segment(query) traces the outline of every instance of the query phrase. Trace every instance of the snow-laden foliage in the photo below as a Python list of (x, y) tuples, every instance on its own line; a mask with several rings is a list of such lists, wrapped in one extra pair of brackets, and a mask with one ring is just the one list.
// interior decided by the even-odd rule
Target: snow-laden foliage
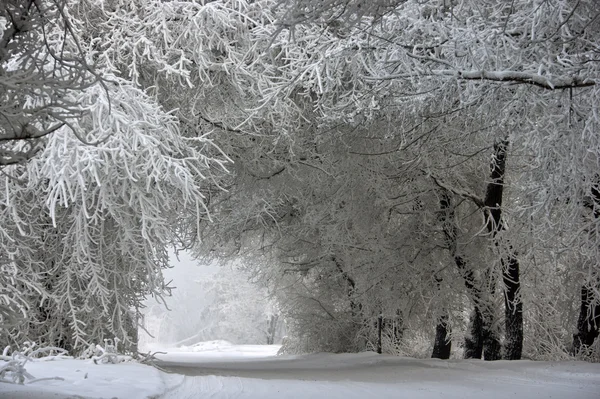
[[(126, 339), (142, 294), (164, 292), (160, 269), (166, 265), (165, 244), (175, 241), (188, 248), (197, 238), (196, 252), (207, 258), (242, 257), (261, 282), (267, 285), (288, 319), (294, 347), (302, 350), (379, 348), (386, 338), (391, 352), (406, 346), (407, 339), (436, 332), (436, 353), (448, 355), (447, 340), (465, 341), (465, 356), (495, 358), (520, 358), (524, 349), (531, 356), (548, 357), (587, 352), (597, 335), (600, 312), (598, 230), (600, 215), (598, 107), (600, 12), (593, 0), (430, 1), (266, 0), (170, 1), (74, 0), (47, 3), (61, 18), (33, 26), (52, 28), (46, 36), (57, 38), (35, 55), (43, 60), (57, 42), (76, 57), (90, 85), (71, 85), (59, 98), (74, 106), (66, 122), (47, 137), (27, 164), (4, 167), (2, 198), (2, 302), (0, 315), (13, 323), (19, 312), (30, 320), (18, 331), (61, 342), (67, 335), (76, 347), (106, 330)], [(5, 48), (1, 64), (6, 72), (33, 53)], [(7, 23), (4, 37), (26, 50), (43, 35), (9, 36), (14, 23)], [(15, 91), (23, 105), (35, 97)], [(225, 162), (230, 160), (232, 174), (227, 176)], [(83, 143), (101, 139), (94, 147)]]
[[(38, 153), (43, 148), (44, 138), (60, 129), (67, 129), (77, 136), (81, 133), (72, 125), (81, 116), (81, 110), (76, 97), (89, 87), (102, 86), (104, 80), (85, 57), (80, 46), (78, 35), (73, 30), (70, 18), (64, 7), (64, 1), (35, 0), (37, 1), (7, 0), (0, 7), (0, 161), (0, 165), (8, 165), (24, 162)], [(103, 137), (87, 137), (92, 142), (96, 142)]]
[[(268, 256), (259, 269), (281, 295), (300, 346), (305, 338), (329, 330), (321, 339), (326, 350), (344, 333), (351, 337), (349, 347), (361, 343), (362, 330), (373, 330), (375, 316), (402, 320), (406, 328), (429, 329), (448, 319), (456, 337), (465, 331), (464, 310), (474, 307), (473, 322), (481, 324), (472, 344), (492, 348), (485, 358), (498, 357), (501, 340), (519, 358), (520, 331), (525, 330), (526, 340), (542, 340), (552, 354), (569, 352), (581, 298), (586, 293), (578, 328), (581, 333), (598, 322), (593, 316), (598, 299), (596, 230), (598, 141), (591, 132), (598, 130), (598, 10), (593, 1), (451, 2), (434, 0), (393, 2), (337, 2), (289, 1), (278, 5), (292, 5), (290, 13), (281, 12), (271, 47), (284, 55), (277, 64), (287, 89), (277, 92), (293, 98), (303, 117), (289, 134), (291, 145), (254, 139), (234, 148), (236, 178), (228, 195), (214, 207), (218, 225), (203, 230), (204, 245), (225, 255), (245, 255), (253, 248)], [(542, 300), (550, 293), (561, 293), (552, 303)], [(526, 322), (520, 325), (522, 306)]]
[[(19, 288), (4, 296), (9, 303), (19, 305), (28, 315), (28, 322), (3, 331), (4, 339), (19, 340), (31, 336), (50, 342), (69, 341), (69, 346), (79, 347), (108, 331), (126, 340), (133, 339), (139, 303), (146, 294), (164, 295), (166, 291), (160, 270), (169, 265), (165, 247), (173, 238), (183, 213), (187, 211), (192, 223), (202, 223), (206, 217), (202, 179), (211, 174), (213, 168), (222, 168), (224, 160), (207, 158), (204, 154), (212, 144), (208, 138), (184, 139), (179, 132), (176, 119), (164, 111), (141, 91), (115, 78), (116, 83), (110, 86), (110, 104), (103, 91), (89, 92), (77, 102), (89, 109), (89, 117), (81, 118), (78, 127), (92, 134), (98, 131), (111, 132), (100, 146), (85, 145), (67, 131), (59, 131), (50, 137), (43, 151), (25, 166), (5, 167), (2, 179), (2, 219), (11, 223), (3, 226), (4, 269), (2, 286)], [(23, 286), (16, 285), (18, 278), (25, 280)]]
[[(103, 42), (93, 34), (97, 25), (85, 25), (78, 8), (85, 6), (85, 2), (49, 2), (47, 6), (61, 14), (63, 25), (43, 24), (47, 36), (58, 35), (57, 29), (66, 24), (73, 43), (63, 41), (66, 49), (75, 42), (80, 55), (93, 62), (103, 78), (102, 84), (92, 84), (85, 87), (65, 86), (70, 90), (46, 95), (72, 105), (62, 124), (44, 138), (33, 157), (27, 163), (7, 166), (2, 169), (0, 207), (3, 222), (1, 228), (1, 341), (7, 343), (29, 339), (70, 349), (79, 350), (107, 335), (120, 337), (127, 346), (135, 345), (139, 307), (146, 295), (164, 296), (169, 291), (162, 278), (161, 269), (168, 266), (166, 246), (182, 239), (180, 233), (209, 219), (206, 209), (207, 182), (216, 182), (229, 160), (201, 129), (182, 134), (180, 120), (138, 84), (135, 77), (121, 77), (118, 68), (126, 66), (103, 63), (96, 59), (98, 49), (107, 44), (102, 56), (125, 52), (124, 44)], [(16, 51), (3, 65), (28, 61), (29, 53)], [(61, 67), (48, 64), (49, 76), (62, 76)], [(39, 9), (45, 2), (30, 2), (29, 6)], [(163, 70), (170, 60), (168, 54), (163, 54)], [(29, 42), (15, 47), (28, 50)], [(39, 52), (51, 51), (51, 47), (43, 47)]]

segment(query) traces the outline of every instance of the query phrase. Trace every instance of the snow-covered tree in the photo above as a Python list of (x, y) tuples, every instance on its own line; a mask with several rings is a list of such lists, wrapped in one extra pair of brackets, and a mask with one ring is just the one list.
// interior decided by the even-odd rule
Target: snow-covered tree
[[(80, 87), (58, 82), (66, 88), (57, 98), (71, 105), (69, 119), (48, 136), (26, 164), (9, 165), (3, 168), (1, 205), (2, 219), (2, 327), (0, 335), (5, 343), (29, 339), (79, 349), (108, 335), (115, 335), (133, 345), (140, 304), (146, 295), (162, 296), (168, 293), (160, 271), (167, 266), (166, 247), (173, 242), (188, 246), (190, 241), (183, 241), (180, 232), (210, 219), (206, 212), (207, 190), (227, 171), (224, 165), (229, 161), (202, 130), (197, 130), (193, 136), (182, 133), (182, 122), (131, 76), (122, 76), (120, 66), (107, 63), (101, 58), (125, 52), (126, 42), (114, 47), (92, 33), (99, 25), (91, 25), (83, 17), (96, 15), (86, 2), (48, 2), (63, 17), (62, 24), (37, 25), (47, 28), (46, 36), (59, 35), (66, 26), (82, 57), (93, 60), (103, 77), (102, 83)], [(15, 51), (13, 62), (29, 62), (30, 53)], [(178, 63), (168, 54), (162, 54), (162, 67)], [(43, 2), (28, 2), (39, 13)], [(40, 93), (52, 102), (55, 94)], [(52, 51), (52, 47), (43, 47), (41, 52)], [(17, 112), (17, 117), (26, 116), (24, 112)], [(102, 140), (92, 143), (99, 136)], [(91, 13), (79, 13), (84, 9)]]
[[(70, 270), (107, 259), (121, 270), (131, 270), (129, 284), (118, 281), (101, 287), (125, 287), (119, 292), (150, 292), (161, 280), (158, 271), (167, 241), (190, 247), (205, 258), (242, 258), (275, 294), (296, 338), (322, 332), (323, 349), (364, 349), (378, 326), (391, 326), (389, 337), (402, 342), (408, 330), (438, 332), (434, 353), (449, 353), (449, 342), (465, 332), (465, 356), (493, 358), (516, 358), (534, 346), (527, 342), (546, 334), (553, 351), (585, 352), (598, 334), (597, 166), (598, 162), (598, 44), (600, 13), (593, 0), (503, 1), (459, 1), (267, 0), (172, 1), (76, 0), (47, 5), (62, 17), (47, 24), (71, 29), (55, 40), (95, 69), (79, 69), (91, 83), (72, 87), (59, 98), (75, 106), (66, 126), (58, 126), (27, 164), (4, 168), (3, 278), (8, 282), (1, 315), (15, 315), (15, 307), (41, 303), (43, 316), (50, 292), (74, 303), (54, 301), (60, 309), (78, 309), (77, 295), (60, 296), (78, 280), (64, 280)], [(135, 308), (136, 298), (128, 302), (117, 295), (98, 304), (101, 310)], [(24, 54), (17, 51), (1, 62), (7, 74)], [(8, 33), (19, 24), (7, 22), (4, 36), (17, 43), (21, 36)], [(548, 292), (561, 292), (550, 307), (543, 304)], [(105, 140), (92, 147), (84, 144), (100, 137)], [(42, 38), (32, 32), (25, 44)], [(473, 313), (468, 327), (464, 321), (464, 313)], [(77, 321), (63, 331), (78, 331)], [(20, 94), (23, 105), (34, 97)], [(131, 251), (117, 242), (132, 242)], [(233, 161), (228, 175), (223, 163)], [(36, 21), (44, 16), (36, 7)]]
[[(87, 131), (103, 130), (112, 132), (101, 145), (91, 146), (84, 144), (67, 131), (59, 131), (50, 137), (43, 151), (26, 165), (4, 168), (2, 204), (3, 220), (12, 221), (12, 230), (3, 232), (3, 247), (7, 255), (5, 267), (35, 286), (27, 300), (29, 318), (38, 311), (38, 316), (29, 321), (29, 328), (20, 327), (13, 338), (30, 337), (49, 341), (68, 340), (72, 346), (78, 347), (102, 336), (105, 332), (127, 337), (124, 318), (130, 311), (137, 312), (141, 300), (148, 294), (165, 295), (161, 271), (167, 264), (166, 246), (173, 241), (184, 211), (188, 213), (192, 223), (202, 223), (206, 217), (202, 184), (203, 174), (207, 175), (225, 161), (206, 157), (202, 151), (209, 142), (184, 139), (179, 132), (176, 119), (164, 111), (140, 90), (124, 83), (114, 86), (110, 101), (113, 110), (108, 113), (109, 101), (100, 93), (90, 93), (90, 117), (80, 119), (78, 127)], [(10, 273), (4, 273), (6, 280), (12, 278)], [(21, 291), (16, 298), (27, 294)]]
[[(325, 2), (293, 1), (291, 11), (280, 13), (273, 48), (285, 50), (283, 68), (295, 68), (290, 80), (278, 75), (306, 119), (291, 136), (294, 145), (277, 151), (264, 142), (252, 146), (262, 145), (266, 154), (252, 159), (251, 165), (264, 165), (264, 174), (246, 172), (244, 159), (236, 159), (239, 182), (220, 209), (231, 234), (219, 232), (217, 242), (232, 241), (237, 251), (244, 248), (243, 231), (249, 244), (277, 252), (283, 239), (298, 240), (298, 229), (287, 226), (294, 217), (320, 230), (326, 219), (307, 222), (305, 218), (313, 187), (331, 180), (306, 173), (304, 166), (317, 169), (337, 180), (343, 174), (324, 147), (338, 134), (348, 137), (360, 128), (381, 149), (358, 151), (351, 148), (352, 138), (341, 142), (349, 152), (362, 153), (364, 157), (390, 157), (392, 164), (413, 166), (413, 170), (398, 168), (395, 175), (414, 184), (411, 189), (425, 194), (406, 202), (431, 225), (442, 207), (439, 192), (449, 193), (458, 207), (452, 214), (457, 226), (445, 232), (439, 220), (428, 236), (437, 231), (455, 272), (436, 282), (428, 282), (446, 302), (458, 276), (475, 309), (487, 308), (480, 316), (475, 311), (476, 341), (489, 338), (487, 359), (499, 358), (499, 342), (504, 334), (507, 358), (520, 358), (522, 298), (535, 299), (521, 288), (531, 286), (530, 273), (522, 282), (519, 267), (523, 261), (530, 262), (543, 246), (548, 229), (557, 225), (537, 216), (556, 206), (568, 206), (571, 220), (582, 211), (580, 199), (593, 188), (593, 169), (575, 167), (574, 157), (590, 158), (582, 148), (596, 148), (589, 133), (597, 126), (596, 112), (598, 71), (594, 38), (598, 36), (598, 11), (590, 1), (511, 2), (491, 2), (481, 6), (469, 1), (383, 2), (337, 1)], [(594, 331), (594, 300), (587, 282), (582, 310), (590, 310), (581, 323), (585, 331)], [(570, 139), (584, 142), (561, 153), (568, 130)], [(338, 242), (352, 235), (334, 222)], [(394, 167), (386, 166), (368, 177), (391, 175)], [(559, 234), (577, 234), (578, 229), (565, 223)], [(499, 328), (502, 318), (496, 310), (505, 307), (506, 332)], [(588, 273), (593, 283), (595, 261), (585, 262)], [(556, 184), (540, 176), (556, 169)], [(325, 239), (319, 230), (313, 241), (321, 248)], [(407, 228), (408, 237), (414, 224), (398, 224), (397, 229)], [(585, 179), (569, 173), (584, 169)], [(399, 273), (406, 273), (407, 263), (400, 262)], [(382, 229), (379, 218), (369, 220)], [(388, 123), (376, 125), (372, 118)], [(331, 278), (344, 278), (341, 271)], [(541, 265), (525, 267), (545, 270)], [(352, 186), (344, 180), (345, 190)]]

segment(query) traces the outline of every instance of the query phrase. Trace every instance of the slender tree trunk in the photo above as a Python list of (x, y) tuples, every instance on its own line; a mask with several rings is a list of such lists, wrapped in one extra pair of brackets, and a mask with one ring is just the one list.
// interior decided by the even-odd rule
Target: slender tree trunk
[(440, 194), (440, 209), (439, 220), (442, 224), (445, 239), (452, 257), (459, 271), (463, 278), (465, 286), (474, 306), (469, 325), (468, 331), (465, 337), (465, 344), (464, 359), (476, 358), (481, 359), (483, 350), (483, 326), (482, 315), (479, 306), (482, 300), (482, 293), (475, 281), (475, 277), (473, 272), (467, 265), (462, 256), (458, 255), (457, 244), (457, 228), (454, 219), (454, 210), (450, 195), (446, 190), (442, 190)]
[[(523, 341), (523, 308), (520, 296), (520, 276), (519, 263), (515, 252), (509, 247), (510, 253), (506, 258), (501, 259), (503, 267), (502, 273), (504, 286), (505, 318), (505, 340), (507, 344), (505, 351), (505, 357), (510, 360), (516, 360), (521, 358)], [(502, 140), (494, 144), (494, 154), (491, 166), (491, 173), (484, 202), (487, 229), (493, 239), (504, 229), (502, 214), (503, 189), (506, 170), (506, 153), (508, 145), (508, 140)], [(485, 353), (486, 360), (496, 360), (499, 356), (497, 337), (494, 336), (493, 325), (486, 326), (486, 318), (484, 314), (484, 328), (486, 337), (484, 345), (490, 345), (489, 352)]]
[(346, 282), (348, 290), (347, 293), (350, 304), (350, 308), (353, 318), (362, 318), (362, 304), (356, 301), (354, 297), (354, 293), (356, 288), (356, 284), (354, 280), (344, 269), (339, 259), (335, 256), (331, 256), (331, 259), (334, 263), (336, 267), (341, 274), (343, 278)]
[[(465, 338), (465, 358), (481, 358), (482, 350), (485, 360), (497, 360), (501, 358), (502, 349), (497, 328), (495, 312), (491, 300), (495, 294), (496, 288), (495, 277), (489, 274), (489, 267), (485, 277), (478, 285), (475, 280), (473, 270), (467, 267), (464, 260), (457, 252), (457, 245), (456, 241), (457, 229), (453, 221), (454, 217), (454, 212), (448, 192), (444, 188), (440, 198), (440, 214), (439, 219), (442, 223), (447, 244), (456, 264), (464, 279), (465, 285), (474, 304), (474, 310), (472, 314), (468, 333)], [(505, 305), (505, 333), (507, 345), (506, 355), (508, 359), (521, 359), (523, 336), (523, 327), (522, 304), (520, 296), (520, 288), (519, 263), (515, 253), (509, 245), (509, 255), (501, 257)], [(495, 143), (490, 176), (490, 181), (487, 186), (485, 198), (483, 204), (477, 203), (482, 206), (486, 224), (486, 228), (495, 245), (499, 245), (497, 238), (498, 233), (504, 230), (502, 218), (502, 207), (504, 180), (506, 171), (506, 153), (508, 145), (508, 140), (502, 140)]]
[(432, 358), (446, 359), (450, 359), (451, 349), (451, 342), (449, 338), (450, 329), (450, 325), (448, 323), (448, 317), (447, 313), (441, 317), (439, 322), (436, 327), (436, 333), (432, 355)]
[[(356, 284), (355, 280), (345, 271), (342, 263), (336, 255), (332, 255), (330, 259), (334, 264), (346, 283), (347, 289), (347, 294), (349, 302), (351, 315), (357, 332), (361, 329), (364, 328), (369, 331), (372, 329), (373, 321), (366, 318), (363, 313), (363, 306), (361, 302), (356, 300), (355, 296)], [(368, 340), (362, 340), (356, 344), (361, 348), (366, 349)]]
[(273, 345), (275, 341), (275, 337), (277, 332), (277, 328), (279, 316), (277, 314), (273, 314), (269, 317), (266, 337), (267, 339), (267, 345)]
[[(431, 358), (449, 359), (451, 351), (451, 341), (449, 338), (451, 328), (448, 322), (449, 318), (448, 310), (444, 307), (442, 310), (442, 314), (436, 327), (436, 332), (432, 354)], [(435, 276), (438, 292), (442, 290), (441, 284), (443, 280), (439, 276)]]
[(508, 360), (518, 360), (521, 358), (523, 346), (523, 305), (519, 297), (520, 286), (519, 275), (519, 261), (515, 258), (510, 256), (504, 265), (503, 278), (505, 289), (504, 297), (505, 307), (505, 333), (504, 358)]
[(380, 354), (382, 353), (382, 336), (383, 322), (383, 318), (381, 314), (380, 314), (377, 319), (377, 353)]

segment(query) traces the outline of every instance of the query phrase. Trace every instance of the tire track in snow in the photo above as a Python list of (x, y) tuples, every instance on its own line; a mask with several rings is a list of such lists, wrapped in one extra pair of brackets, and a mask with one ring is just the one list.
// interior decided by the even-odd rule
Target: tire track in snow
[(318, 354), (305, 356), (268, 358), (263, 360), (202, 359), (200, 355), (195, 363), (188, 357), (184, 358), (185, 362), (165, 361), (160, 365), (174, 377), (186, 375), (179, 385), (159, 399), (250, 399), (360, 399), (374, 397), (381, 399), (504, 399), (508, 398), (531, 399), (600, 399), (600, 367), (596, 365), (579, 362), (533, 362), (529, 361), (511, 362), (504, 361), (494, 362), (451, 360), (452, 361), (424, 360), (369, 354), (340, 355)]

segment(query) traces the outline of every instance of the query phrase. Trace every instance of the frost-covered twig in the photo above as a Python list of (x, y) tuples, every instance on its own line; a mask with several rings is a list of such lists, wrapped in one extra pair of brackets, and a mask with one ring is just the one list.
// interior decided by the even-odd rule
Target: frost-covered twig
[[(92, 356), (92, 359), (95, 364), (102, 363), (107, 363), (109, 362), (115, 364), (119, 362), (117, 351), (117, 345), (113, 344), (113, 340), (109, 339), (104, 339), (104, 343), (105, 343), (104, 347), (97, 344), (96, 347), (97, 352), (102, 353), (98, 356)], [(114, 339), (118, 344), (117, 338)]]
[(15, 358), (7, 362), (7, 364), (0, 366), (0, 382), (12, 383), (19, 384), (23, 385), (26, 379), (32, 380), (36, 378), (27, 372), (24, 366), (27, 360), (26, 357), (15, 356)]
[(50, 353), (55, 351), (60, 353), (56, 356), (52, 356), (52, 359), (58, 358), (68, 352), (63, 349), (55, 347), (44, 347), (33, 350), (36, 345), (35, 343), (25, 342), (23, 351), (14, 351), (10, 357), (8, 355), (9, 346), (5, 347), (2, 356), (0, 356), (0, 360), (6, 361), (6, 364), (0, 366), (0, 382), (19, 384), (24, 384), (27, 379), (30, 383), (48, 379), (63, 379), (59, 377), (37, 379), (26, 370), (25, 366), (28, 361), (32, 361), (34, 357), (41, 353), (48, 352)]
[(153, 363), (157, 360), (156, 355), (159, 354), (167, 354), (167, 352), (158, 351), (152, 352), (151, 353), (150, 351), (146, 353), (138, 352), (138, 361), (143, 364), (147, 364), (154, 365)]
[(104, 347), (98, 344), (95, 346), (96, 352), (101, 354), (92, 356), (92, 361), (96, 364), (110, 363), (115, 364), (123, 362), (131, 359), (131, 356), (121, 355), (118, 352), (118, 343), (120, 342), (119, 338), (115, 337), (114, 339), (104, 339), (105, 344)]
[(65, 379), (61, 377), (45, 377), (47, 378), (42, 378), (34, 379), (30, 381), (29, 380), (29, 384), (35, 383), (36, 382), (52, 380), (64, 381)]
[(483, 199), (475, 195), (464, 190), (453, 187), (441, 182), (437, 177), (430, 173), (425, 172), (431, 177), (435, 184), (439, 186), (439, 187), (463, 198), (471, 200), (474, 204), (481, 208), (485, 206)]
[(138, 352), (138, 361), (142, 364), (150, 365), (151, 366), (156, 368), (161, 371), (166, 371), (155, 363), (158, 359), (156, 357), (157, 354), (166, 354), (166, 352), (157, 351), (153, 352), (150, 351), (146, 353)]

